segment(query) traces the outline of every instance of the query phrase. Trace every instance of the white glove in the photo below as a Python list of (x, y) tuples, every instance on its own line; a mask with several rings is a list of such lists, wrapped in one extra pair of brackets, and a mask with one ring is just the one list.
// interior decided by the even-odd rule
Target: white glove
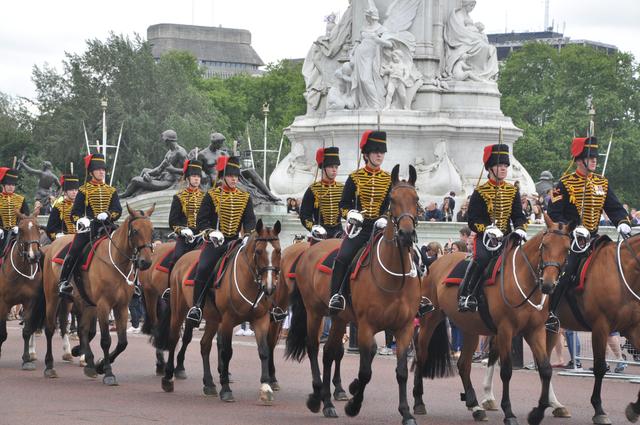
[(64, 236), (66, 234), (62, 233), (58, 233), (55, 235), (56, 239)]
[(624, 223), (620, 223), (617, 227), (617, 230), (621, 236), (626, 237), (627, 235), (628, 237), (631, 232), (631, 228), (628, 223), (622, 222)]
[(377, 229), (383, 229), (387, 227), (388, 221), (386, 217), (380, 217), (380, 218), (376, 220), (375, 224), (374, 224)]
[(523, 229), (519, 228), (515, 230), (515, 233), (519, 236), (521, 240), (526, 241), (528, 238), (527, 232)]
[(352, 225), (361, 226), (364, 220), (363, 216), (359, 211), (355, 210), (350, 210), (347, 215), (347, 223)]
[(3, 239), (4, 237), (4, 230), (0, 228), (0, 239)]
[(99, 213), (96, 218), (100, 221), (104, 221), (108, 219), (109, 215), (105, 212), (101, 212), (103, 213)]
[(502, 244), (503, 232), (498, 228), (492, 225), (485, 230), (483, 238), (483, 243), (487, 250), (492, 251), (496, 251), (500, 248)]
[(190, 228), (184, 228), (180, 230), (180, 235), (187, 239), (191, 239), (194, 237), (194, 233), (193, 232)]
[(325, 228), (323, 226), (319, 225), (313, 225), (311, 231), (311, 237), (316, 240), (323, 240), (327, 238), (327, 232)]
[(210, 241), (217, 247), (221, 246), (224, 242), (224, 236), (221, 232), (217, 230), (214, 230), (210, 232), (208, 236)]
[(17, 235), (19, 231), (19, 230), (18, 226), (13, 226), (11, 230), (12, 230), (13, 234), (16, 234)]
[(89, 218), (85, 217), (81, 217), (76, 223), (76, 232), (79, 233), (85, 233), (89, 231), (90, 229), (90, 222)]

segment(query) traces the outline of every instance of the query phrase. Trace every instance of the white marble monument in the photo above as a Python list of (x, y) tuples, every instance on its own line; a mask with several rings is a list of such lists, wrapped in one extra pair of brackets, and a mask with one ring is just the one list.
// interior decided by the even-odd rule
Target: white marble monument
[[(471, 14), (476, 4), (476, 0), (352, 0), (337, 24), (333, 14), (327, 20), (327, 32), (313, 43), (303, 65), (306, 86), (307, 114), (297, 117), (285, 131), (292, 144), (292, 151), (278, 165), (270, 177), (270, 190), (282, 197), (300, 197), (315, 177), (315, 150), (322, 146), (339, 146), (342, 162), (339, 177), (343, 181), (357, 166), (359, 137), (364, 130), (381, 128), (387, 132), (388, 148), (384, 167), (389, 169), (396, 163), (415, 166), (419, 174), (417, 185), (422, 200), (440, 201), (452, 189), (459, 200), (471, 194), (481, 173), (483, 146), (497, 142), (502, 127), (504, 140), (512, 149), (514, 141), (523, 134), (500, 109), (500, 94), (495, 81), (498, 71), (496, 48), (488, 43), (482, 23), (472, 21)], [(520, 181), (522, 193), (532, 193), (535, 189), (533, 180), (517, 160), (513, 160), (508, 179)]]

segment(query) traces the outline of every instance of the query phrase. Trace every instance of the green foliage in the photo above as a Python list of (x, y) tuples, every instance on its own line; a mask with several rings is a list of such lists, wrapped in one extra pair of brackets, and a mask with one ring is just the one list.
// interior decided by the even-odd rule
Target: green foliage
[(586, 136), (588, 129), (587, 97), (592, 96), (596, 110), (595, 133), (599, 138), (602, 153), (606, 150), (607, 144), (613, 134), (613, 141), (606, 173), (619, 197), (632, 205), (640, 205), (640, 187), (628, 177), (629, 170), (633, 170), (640, 158), (640, 151), (636, 142), (640, 133), (638, 119), (640, 112), (638, 65), (631, 54), (621, 53), (609, 55), (589, 47), (573, 45), (565, 47), (560, 51), (542, 43), (530, 43), (511, 55), (504, 64), (500, 72), (499, 87), (502, 94), (502, 110), (525, 132), (515, 145), (515, 154), (535, 179), (542, 170), (551, 170), (556, 177), (560, 176), (570, 163), (570, 144), (573, 136)]

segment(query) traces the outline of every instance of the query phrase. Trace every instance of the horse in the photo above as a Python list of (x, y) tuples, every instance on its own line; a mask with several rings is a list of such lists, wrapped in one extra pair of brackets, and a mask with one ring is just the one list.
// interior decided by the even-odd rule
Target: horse
[[(30, 216), (17, 212), (17, 226), (18, 230), (15, 241), (11, 242), (3, 256), (0, 271), (0, 353), (2, 345), (7, 338), (6, 318), (11, 308), (17, 304), (22, 304), (24, 308), (24, 326), (22, 332), (24, 347), (22, 358), (22, 370), (35, 370), (35, 350), (30, 347), (30, 340), (35, 331), (42, 328), (45, 308), (42, 284), (42, 271), (39, 227), (37, 222), (38, 208)], [(8, 238), (10, 234), (4, 234)]]
[[(127, 204), (128, 216), (116, 230), (107, 235), (107, 239), (94, 248), (94, 257), (87, 270), (82, 270), (79, 275), (84, 283), (84, 289), (80, 291), (76, 285), (73, 302), (79, 314), (78, 334), (81, 345), (73, 350), (76, 354), (84, 354), (85, 360), (84, 372), (86, 376), (94, 378), (99, 374), (104, 374), (103, 381), (105, 385), (114, 386), (118, 384), (111, 365), (128, 344), (126, 332), (128, 316), (128, 306), (133, 294), (133, 285), (139, 271), (149, 268), (151, 264), (153, 229), (150, 217), (155, 208), (155, 204), (146, 211), (135, 211)], [(55, 329), (55, 318), (59, 305), (58, 284), (61, 265), (53, 262), (54, 257), (71, 241), (72, 236), (68, 235), (56, 239), (51, 245), (45, 258), (45, 279), (47, 306), (47, 316), (45, 333), (47, 340), (47, 353), (45, 359), (45, 377), (56, 377), (51, 350), (51, 339)], [(99, 324), (101, 335), (100, 343), (104, 358), (95, 365), (94, 356), (89, 344), (96, 334), (96, 318)], [(118, 341), (115, 350), (109, 354), (111, 339), (109, 331), (109, 315), (112, 309), (114, 313)]]
[[(598, 244), (594, 249), (589, 265), (581, 277), (583, 291), (568, 290), (563, 297), (556, 312), (563, 328), (578, 331), (591, 331), (592, 341), (594, 384), (590, 400), (594, 409), (593, 424), (610, 424), (611, 421), (603, 408), (601, 395), (603, 378), (606, 373), (607, 364), (605, 359), (608, 335), (614, 331), (618, 331), (629, 340), (633, 346), (640, 346), (640, 289), (640, 262), (638, 254), (640, 250), (640, 235), (635, 235), (630, 238)], [(630, 422), (636, 422), (640, 414), (640, 391), (635, 402), (628, 403), (624, 414)], [(549, 396), (553, 407), (565, 410), (568, 417), (567, 409), (559, 402), (551, 387)], [(550, 332), (547, 335), (547, 353), (551, 353), (558, 334)], [(488, 385), (486, 393), (491, 394), (491, 389)], [(579, 317), (574, 314), (574, 309), (579, 312)]]
[(417, 362), (423, 369), (417, 368), (414, 377), (414, 412), (421, 414), (426, 413), (422, 396), (422, 375), (431, 377), (433, 368), (427, 348), (436, 327), (443, 323), (446, 315), (463, 332), (463, 347), (457, 365), (464, 389), (463, 400), (476, 421), (486, 420), (486, 413), (478, 404), (470, 376), (472, 357), (480, 335), (496, 335), (497, 352), (501, 363), (500, 375), (503, 383), (501, 406), (505, 415), (504, 423), (508, 425), (518, 424), (511, 407), (509, 390), (512, 368), (510, 356), (513, 337), (521, 333), (530, 346), (538, 368), (542, 389), (538, 404), (528, 415), (529, 424), (538, 424), (543, 420), (545, 409), (549, 407), (548, 394), (552, 371), (546, 349), (545, 323), (548, 313), (547, 294), (553, 291), (566, 262), (569, 245), (569, 226), (554, 223), (545, 215), (546, 229), (521, 245), (513, 238), (508, 239), (501, 255), (502, 263), (495, 277), (495, 284), (484, 288), (483, 296), (485, 300), (478, 313), (459, 313), (457, 307), (458, 287), (445, 284), (455, 266), (465, 258), (465, 253), (448, 254), (438, 259), (430, 266), (425, 289), (437, 309), (420, 320), (417, 348)]
[[(219, 285), (215, 289), (215, 304), (207, 296), (203, 310), (203, 316), (206, 321), (204, 333), (201, 339), (201, 353), (203, 365), (203, 391), (205, 395), (217, 396), (218, 392), (212, 376), (209, 357), (211, 350), (213, 337), (218, 333), (218, 367), (221, 387), (219, 395), (221, 400), (227, 402), (235, 401), (229, 383), (229, 365), (233, 351), (231, 343), (234, 326), (249, 320), (254, 328), (261, 366), (261, 383), (259, 399), (262, 404), (271, 405), (273, 400), (273, 390), (269, 383), (273, 380), (269, 373), (269, 348), (267, 340), (272, 302), (267, 297), (272, 295), (278, 280), (281, 251), (278, 235), (282, 228), (278, 220), (272, 228), (265, 227), (260, 218), (253, 232), (234, 248), (227, 259), (228, 265), (219, 278)], [(174, 353), (187, 310), (191, 307), (193, 298), (193, 287), (184, 283), (199, 257), (199, 252), (192, 251), (184, 255), (175, 265), (170, 278), (171, 298), (170, 309), (164, 311), (153, 342), (156, 348), (170, 351), (161, 386), (165, 392), (172, 392), (174, 388), (173, 376), (174, 372)], [(194, 325), (187, 322), (185, 332)], [(182, 344), (189, 344), (184, 339)]]

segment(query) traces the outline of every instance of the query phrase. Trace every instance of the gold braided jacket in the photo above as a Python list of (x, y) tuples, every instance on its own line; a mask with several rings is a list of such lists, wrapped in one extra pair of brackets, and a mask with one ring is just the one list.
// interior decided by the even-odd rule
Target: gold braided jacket
[[(329, 184), (319, 181), (312, 184), (310, 188), (314, 196), (314, 209), (319, 209), (320, 217), (320, 224), (325, 226), (332, 227), (338, 225), (340, 216), (339, 205), (340, 200), (344, 186), (344, 184), (335, 181)], [(308, 229), (312, 227), (314, 223), (310, 221)]]
[(194, 190), (184, 189), (177, 194), (177, 195), (181, 203), (183, 213), (187, 219), (187, 227), (192, 229), (196, 228), (196, 220), (203, 199), (205, 195), (205, 192), (199, 189)]
[(71, 216), (71, 212), (74, 202), (74, 201), (60, 197), (53, 203), (52, 208), (56, 208), (59, 214), (60, 221), (63, 222), (66, 228), (65, 234), (76, 234), (76, 229), (74, 223)]
[(2, 225), (4, 229), (8, 229), (17, 225), (17, 216), (16, 211), (21, 211), (25, 198), (24, 196), (14, 193), (10, 194), (4, 193), (0, 193), (0, 216), (2, 219)]
[[(109, 212), (109, 207), (113, 196), (116, 191), (115, 188), (105, 183), (96, 183), (89, 180), (78, 189), (84, 196), (86, 201), (91, 208), (95, 217), (96, 216), (103, 212), (109, 213), (111, 219), (117, 219), (118, 217), (117, 213), (113, 212)], [(80, 216), (73, 215), (74, 222), (78, 220)]]
[[(370, 170), (365, 167), (363, 167), (349, 175), (355, 184), (358, 198), (356, 208), (360, 210), (365, 219), (374, 220), (379, 218), (381, 213), (380, 210), (387, 196), (391, 183), (391, 176), (388, 172), (381, 170)], [(343, 209), (342, 213), (345, 218), (348, 210)]]
[[(566, 189), (569, 196), (568, 201), (576, 207), (578, 213), (582, 212), (582, 223), (588, 230), (592, 232), (598, 229), (601, 215), (607, 195), (608, 189), (608, 179), (596, 174), (591, 174), (587, 177), (581, 175), (577, 173), (573, 173), (564, 176), (560, 179)], [(584, 198), (584, 209), (582, 208), (583, 202)]]
[[(517, 188), (513, 185), (505, 182), (500, 185), (496, 185), (493, 181), (489, 180), (475, 189), (484, 201), (489, 215), (495, 221), (495, 225), (503, 232), (506, 233), (511, 225), (509, 224), (512, 214), (514, 198), (517, 192)], [(485, 225), (481, 223), (477, 223), (476, 228), (481, 232), (485, 230)]]
[(233, 238), (237, 236), (239, 231), (243, 214), (249, 200), (249, 193), (240, 190), (226, 191), (219, 187), (214, 189), (210, 189), (208, 192), (214, 204), (219, 224), (219, 229), (225, 237)]

